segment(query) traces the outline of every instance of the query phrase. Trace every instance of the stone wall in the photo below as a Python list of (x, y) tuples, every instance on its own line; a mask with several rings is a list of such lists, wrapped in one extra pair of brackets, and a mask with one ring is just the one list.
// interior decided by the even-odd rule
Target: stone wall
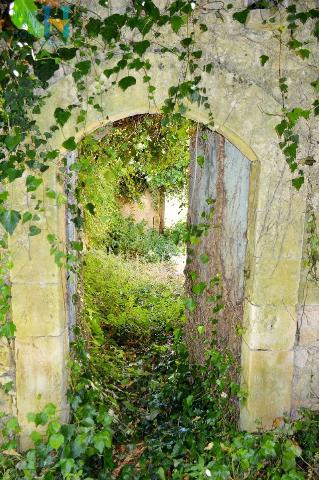
[(137, 224), (138, 223), (144, 221), (146, 222), (147, 228), (151, 229), (153, 228), (157, 230), (159, 229), (160, 221), (160, 213), (154, 204), (154, 201), (150, 192), (147, 189), (143, 194), (139, 202), (137, 203), (123, 203), (121, 209), (122, 213), (125, 218), (132, 216)]
[[(307, 184), (298, 192), (291, 185), (291, 175), (278, 146), (278, 139), (274, 129), (281, 111), (281, 93), (278, 87), (278, 42), (272, 32), (280, 24), (264, 25), (263, 17), (267, 12), (253, 11), (245, 27), (233, 21), (230, 13), (225, 12), (223, 22), (216, 17), (208, 2), (203, 17), (208, 32), (198, 32), (198, 41), (203, 50), (203, 62), (214, 64), (213, 73), (204, 75), (203, 80), (215, 120), (214, 129), (236, 147), (253, 164), (249, 195), (251, 208), (248, 219), (246, 264), (247, 274), (244, 293), (241, 384), (247, 392), (247, 399), (241, 406), (241, 427), (251, 430), (256, 428), (257, 419), (265, 429), (271, 427), (275, 418), (308, 401), (310, 385), (316, 380), (311, 372), (319, 371), (317, 334), (310, 330), (318, 325), (317, 307), (319, 303), (318, 287), (311, 287), (311, 293), (304, 299), (301, 294), (304, 289), (303, 248), (308, 190)], [(31, 237), (20, 227), (11, 241), (14, 268), (12, 272), (12, 319), (18, 325), (14, 353), (16, 368), (16, 401), (18, 417), (23, 429), (22, 447), (29, 445), (25, 435), (31, 430), (26, 419), (28, 412), (38, 410), (44, 404), (52, 401), (60, 406), (62, 420), (67, 418), (66, 390), (67, 380), (68, 322), (65, 298), (65, 274), (57, 268), (49, 251), (46, 235), (54, 232), (63, 240), (65, 233), (65, 212), (50, 199), (46, 199), (46, 209), (42, 221), (43, 234)], [(152, 67), (150, 73), (156, 88), (156, 107), (149, 104), (147, 92), (141, 73), (136, 85), (124, 92), (104, 76), (105, 61), (101, 53), (101, 62), (87, 82), (90, 96), (102, 88), (107, 91), (98, 95), (103, 115), (89, 105), (86, 126), (77, 124), (78, 112), (75, 108), (62, 133), (57, 130), (51, 142), (51, 148), (60, 148), (64, 139), (73, 135), (77, 141), (106, 123), (137, 114), (156, 112), (163, 104), (170, 86), (178, 83), (181, 72), (176, 57), (153, 48), (149, 54)], [(53, 122), (55, 108), (78, 103), (73, 77), (61, 68), (51, 82), (50, 95), (37, 121), (44, 132)], [(285, 53), (280, 61), (286, 77), (301, 79), (289, 90), (294, 105), (303, 106), (310, 93), (308, 73), (301, 58)], [(208, 112), (200, 106), (191, 105), (187, 116), (196, 121), (208, 124)], [(12, 203), (22, 209), (30, 200), (15, 181)], [(301, 122), (299, 131), (301, 143), (306, 155), (309, 129)], [(110, 1), (109, 13), (125, 10), (129, 0)], [(178, 35), (167, 32), (162, 38), (170, 48), (180, 45)], [(53, 167), (46, 176), (46, 185), (57, 187), (56, 171)], [(260, 55), (268, 55), (270, 59), (265, 70), (260, 63)], [(296, 342), (297, 323), (302, 319), (300, 342)], [(102, 10), (97, 1), (89, 1), (90, 9)], [(305, 304), (306, 317), (300, 314), (301, 297)], [(309, 380), (302, 388), (299, 380), (306, 375)], [(244, 1), (234, 0), (234, 7), (243, 7)], [(8, 365), (5, 347), (0, 357)], [(310, 404), (317, 405), (316, 397), (312, 395)], [(11, 399), (6, 406), (10, 411)]]

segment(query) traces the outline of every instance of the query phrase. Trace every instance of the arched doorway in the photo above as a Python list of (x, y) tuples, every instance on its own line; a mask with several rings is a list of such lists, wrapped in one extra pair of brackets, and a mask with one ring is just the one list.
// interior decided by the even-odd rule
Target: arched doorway
[[(271, 427), (273, 420), (291, 409), (294, 344), (295, 340), (299, 284), (301, 270), (306, 194), (291, 188), (288, 168), (278, 148), (274, 129), (275, 121), (271, 116), (264, 116), (255, 99), (262, 99), (264, 110), (279, 111), (278, 103), (253, 81), (247, 84), (244, 95), (239, 81), (230, 85), (227, 71), (222, 69), (210, 77), (205, 78), (210, 104), (215, 115), (215, 129), (240, 150), (254, 165), (250, 193), (252, 205), (248, 221), (247, 242), (247, 256), (249, 276), (246, 282), (244, 296), (244, 326), (242, 348), (242, 384), (247, 390), (247, 398), (241, 408), (241, 427), (254, 430), (258, 418), (264, 428)], [(67, 384), (68, 328), (65, 276), (54, 263), (48, 247), (47, 234), (52, 233), (65, 241), (65, 211), (49, 199), (45, 199), (46, 210), (43, 218), (41, 235), (30, 239), (22, 229), (18, 229), (11, 242), (14, 266), (12, 270), (12, 316), (17, 328), (15, 345), (16, 409), (20, 423), (26, 435), (30, 429), (27, 420), (27, 413), (38, 410), (49, 401), (60, 405), (62, 419), (66, 419), (68, 414), (66, 395)], [(107, 123), (139, 113), (151, 113), (155, 110), (149, 107), (142, 80), (125, 92), (116, 87), (102, 95), (103, 115), (89, 106), (86, 124), (77, 124), (78, 113), (75, 109), (63, 132), (55, 132), (51, 147), (59, 149), (65, 138), (73, 137), (77, 142), (86, 134)], [(67, 75), (51, 86), (51, 94), (38, 120), (44, 132), (57, 107), (75, 101), (75, 89), (72, 78)], [(157, 79), (156, 101), (158, 108), (164, 103), (167, 87), (179, 76), (170, 56), (158, 56), (154, 52), (153, 77)], [(204, 124), (208, 123), (207, 113), (201, 108), (190, 107), (189, 117)], [(20, 194), (17, 181), (12, 191), (12, 202), (22, 208), (27, 202), (26, 196)], [(46, 185), (58, 186), (57, 176), (59, 167), (56, 163), (46, 175)], [(167, 78), (162, 75), (163, 70), (170, 73)], [(282, 284), (283, 274), (288, 280)], [(269, 406), (269, 398), (274, 399)]]

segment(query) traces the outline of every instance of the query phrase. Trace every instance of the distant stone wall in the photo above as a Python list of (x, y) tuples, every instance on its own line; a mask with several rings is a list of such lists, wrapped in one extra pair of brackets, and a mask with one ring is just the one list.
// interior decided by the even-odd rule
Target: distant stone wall
[(130, 203), (123, 203), (121, 207), (121, 212), (125, 218), (132, 216), (137, 224), (138, 223), (144, 221), (146, 222), (146, 226), (150, 229), (154, 229), (158, 230), (160, 223), (160, 211), (154, 204), (153, 198), (150, 191), (146, 190), (141, 197), (140, 202)]

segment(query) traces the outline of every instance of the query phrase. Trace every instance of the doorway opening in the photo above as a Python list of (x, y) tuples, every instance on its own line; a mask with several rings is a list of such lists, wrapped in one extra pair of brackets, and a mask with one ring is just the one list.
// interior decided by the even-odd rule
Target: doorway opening
[[(88, 348), (89, 355), (85, 357), (85, 377), (97, 403), (104, 409), (112, 424), (113, 438), (113, 457), (105, 460), (104, 468), (116, 478), (151, 478), (159, 472), (165, 478), (175, 472), (188, 472), (199, 451), (204, 449), (213, 427), (220, 430), (234, 428), (238, 419), (238, 410), (239, 336), (235, 337), (241, 324), (246, 253), (250, 162), (220, 135), (188, 120), (178, 124), (163, 125), (162, 118), (156, 115), (140, 115), (122, 120), (85, 138), (79, 148), (78, 200), (84, 212), (84, 227), (81, 239), (84, 249), (79, 290), (80, 301), (78, 332)], [(174, 460), (175, 454), (186, 463), (182, 466)], [(174, 443), (173, 455), (168, 461), (167, 453)]]

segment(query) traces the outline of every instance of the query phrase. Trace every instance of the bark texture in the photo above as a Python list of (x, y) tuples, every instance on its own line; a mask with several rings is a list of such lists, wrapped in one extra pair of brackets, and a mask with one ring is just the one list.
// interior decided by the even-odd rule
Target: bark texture
[[(229, 142), (223, 136), (205, 129), (200, 129), (191, 145), (191, 154), (189, 188), (189, 201), (188, 222), (189, 226), (197, 226), (204, 231), (197, 243), (194, 239), (188, 246), (186, 273), (186, 286), (187, 296), (193, 298), (197, 305), (193, 312), (188, 311), (185, 333), (192, 360), (196, 362), (203, 362), (206, 351), (214, 338), (219, 348), (230, 351), (239, 359), (241, 341), (238, 331), (242, 321), (243, 314), (244, 274), (247, 238), (248, 199), (249, 189), (250, 162)], [(194, 294), (193, 286), (203, 281), (207, 286), (202, 294)], [(202, 327), (198, 331), (198, 326), (204, 326), (206, 332), (202, 333)], [(221, 299), (212, 298), (216, 295), (222, 295)], [(217, 311), (220, 304), (225, 305), (221, 310)]]

